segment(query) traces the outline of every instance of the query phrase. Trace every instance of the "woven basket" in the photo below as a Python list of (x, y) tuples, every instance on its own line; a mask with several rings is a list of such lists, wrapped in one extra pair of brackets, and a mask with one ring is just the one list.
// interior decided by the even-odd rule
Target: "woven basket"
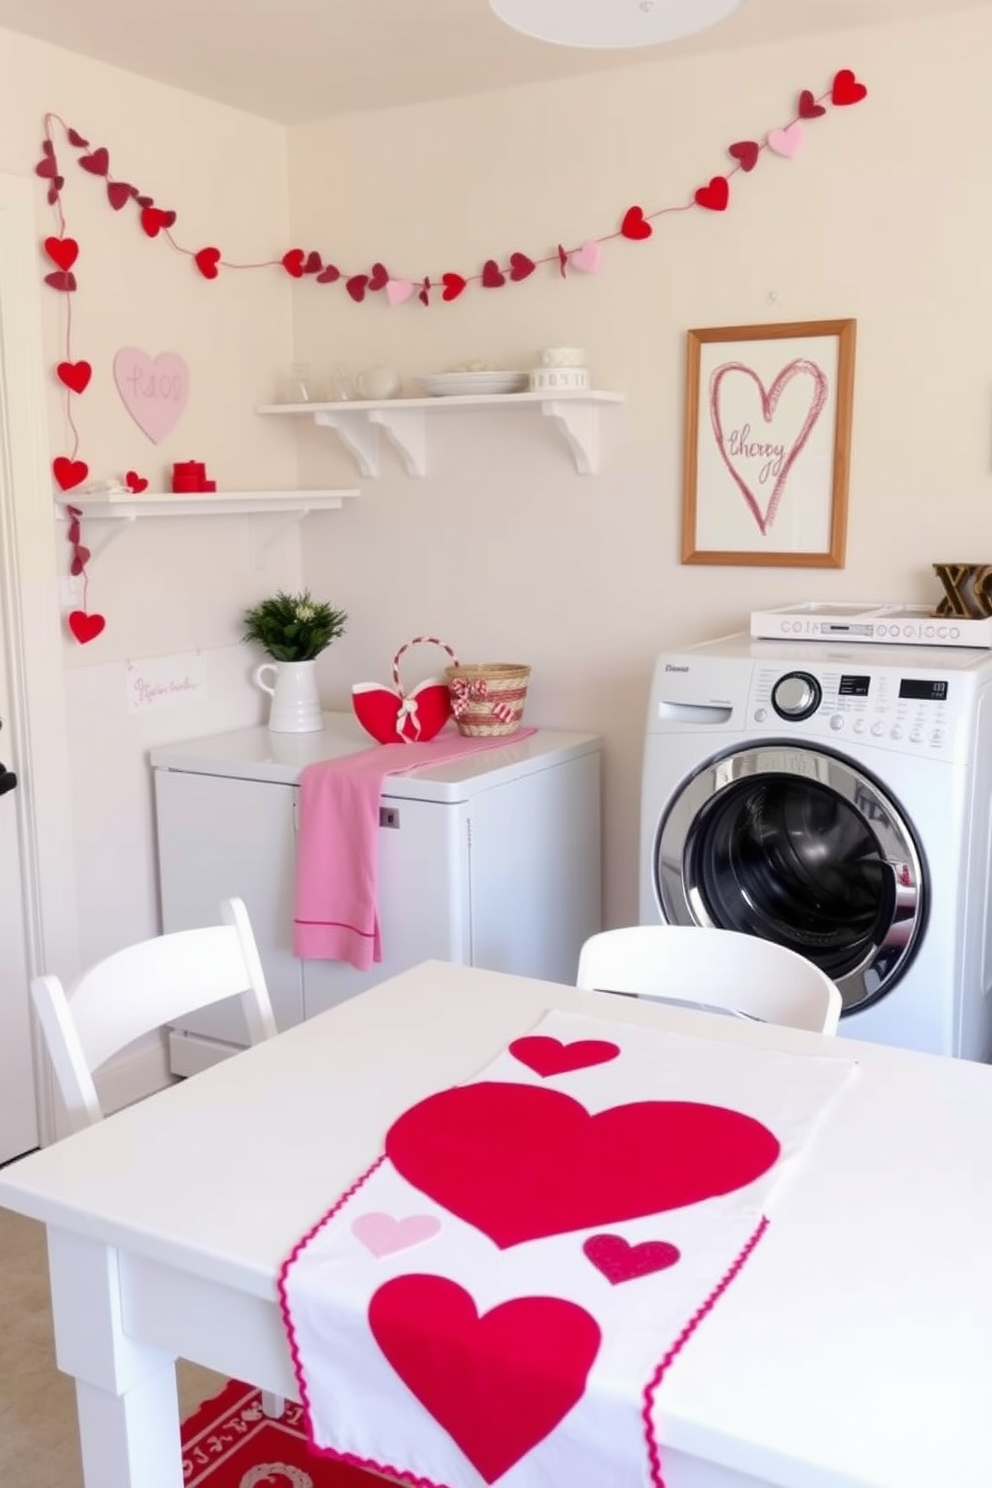
[(445, 668), (456, 724), (461, 734), (470, 737), (495, 737), (515, 733), (521, 725), (531, 667), (523, 664), (488, 663), (476, 665), (454, 665)]

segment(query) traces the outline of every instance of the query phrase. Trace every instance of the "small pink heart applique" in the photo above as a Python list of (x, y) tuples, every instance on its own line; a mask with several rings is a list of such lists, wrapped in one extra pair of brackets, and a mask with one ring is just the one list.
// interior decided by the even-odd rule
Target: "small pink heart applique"
[(597, 240), (588, 240), (578, 248), (572, 251), (568, 256), (568, 260), (573, 268), (583, 273), (592, 274), (598, 273), (601, 267), (603, 254), (602, 244)]
[(588, 1259), (612, 1285), (639, 1278), (670, 1268), (679, 1261), (681, 1253), (677, 1247), (666, 1241), (648, 1241), (632, 1244), (619, 1235), (600, 1234), (591, 1237), (584, 1242), (582, 1249)]
[(403, 279), (389, 279), (385, 287), (387, 299), (390, 305), (395, 306), (403, 303), (411, 297), (414, 291), (414, 286), (411, 281)]
[(767, 136), (767, 143), (770, 149), (777, 155), (784, 158), (791, 159), (796, 157), (802, 148), (805, 141), (805, 132), (801, 123), (795, 122), (787, 127), (771, 130)]
[(611, 1061), (619, 1056), (620, 1050), (616, 1044), (605, 1040), (582, 1040), (565, 1043), (549, 1036), (529, 1035), (513, 1041), (508, 1047), (511, 1055), (543, 1078), (591, 1067)]
[(352, 1222), (351, 1230), (362, 1246), (378, 1258), (412, 1247), (434, 1237), (441, 1229), (441, 1222), (436, 1216), (421, 1214), (398, 1218), (383, 1212), (369, 1212), (358, 1217)]

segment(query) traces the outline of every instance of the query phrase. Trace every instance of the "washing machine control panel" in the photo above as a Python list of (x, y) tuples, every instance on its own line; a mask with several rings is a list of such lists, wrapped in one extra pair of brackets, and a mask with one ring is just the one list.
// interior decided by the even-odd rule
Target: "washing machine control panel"
[(953, 757), (961, 707), (953, 707), (948, 677), (901, 675), (898, 670), (818, 669), (815, 673), (802, 668), (785, 669), (780, 665), (755, 667), (749, 711), (751, 725), (768, 727), (780, 722), (803, 725), (803, 735), (819, 734), (843, 744), (844, 739), (886, 746), (901, 752)]

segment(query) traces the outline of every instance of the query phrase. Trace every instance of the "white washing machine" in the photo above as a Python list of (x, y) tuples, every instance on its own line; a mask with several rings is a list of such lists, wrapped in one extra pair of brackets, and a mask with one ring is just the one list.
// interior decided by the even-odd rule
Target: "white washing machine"
[(764, 936), (807, 956), (837, 981), (844, 1000), (841, 1035), (983, 1061), (992, 1051), (990, 943), (990, 797), (992, 793), (992, 652), (986, 650), (769, 641), (742, 633), (657, 658), (652, 681), (643, 768), (640, 864), (641, 921), (723, 927)]

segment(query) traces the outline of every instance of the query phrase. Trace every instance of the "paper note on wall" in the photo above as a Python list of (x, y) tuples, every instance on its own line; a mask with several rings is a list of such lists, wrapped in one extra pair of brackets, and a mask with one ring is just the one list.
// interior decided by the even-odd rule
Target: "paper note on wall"
[(133, 715), (167, 707), (179, 706), (207, 698), (206, 664), (203, 654), (194, 652), (127, 663), (126, 671), (127, 712)]

